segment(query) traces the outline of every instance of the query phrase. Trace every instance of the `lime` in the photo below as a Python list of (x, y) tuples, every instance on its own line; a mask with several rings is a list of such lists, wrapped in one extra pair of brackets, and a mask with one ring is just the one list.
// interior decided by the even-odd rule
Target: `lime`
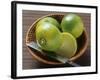
[(37, 27), (43, 23), (44, 22), (48, 22), (54, 25), (59, 28), (60, 28), (60, 26), (59, 22), (55, 19), (51, 17), (46, 17), (42, 19), (37, 23)]
[(61, 25), (62, 31), (71, 33), (75, 38), (78, 38), (82, 33), (84, 29), (83, 27), (84, 27), (83, 21), (82, 21), (81, 17), (75, 14), (67, 14), (69, 15), (65, 15), (61, 22)]
[(49, 51), (57, 51), (60, 46), (61, 46), (61, 41), (62, 43), (61, 38), (61, 34), (58, 28), (54, 25), (50, 23), (46, 22), (43, 23), (36, 28), (36, 40), (39, 47), (44, 50)]
[(70, 58), (76, 53), (77, 49), (77, 44), (76, 40), (70, 33), (64, 32), (62, 33), (61, 34), (62, 38), (62, 42), (61, 47), (57, 50), (59, 51), (56, 51), (57, 54), (64, 57), (69, 58)]

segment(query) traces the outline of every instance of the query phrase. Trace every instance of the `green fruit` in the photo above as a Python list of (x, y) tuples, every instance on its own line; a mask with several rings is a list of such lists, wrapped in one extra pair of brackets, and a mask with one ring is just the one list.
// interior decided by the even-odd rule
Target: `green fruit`
[(51, 17), (46, 17), (42, 19), (38, 22), (37, 26), (38, 26), (45, 22), (48, 22), (59, 28), (60, 28), (60, 26), (59, 22), (55, 19)]
[(65, 32), (61, 33), (62, 35), (61, 34), (62, 38), (62, 42), (61, 46), (58, 50), (58, 51), (55, 52), (61, 56), (68, 58), (70, 58), (75, 55), (75, 54), (77, 50), (77, 44), (76, 40), (70, 33)]
[(71, 33), (75, 38), (78, 38), (82, 33), (84, 29), (84, 25), (81, 18), (77, 15), (75, 14), (69, 14), (65, 16), (64, 17), (62, 20), (61, 25), (62, 31)]
[(36, 30), (36, 40), (39, 47), (44, 50), (49, 51), (57, 51), (58, 49), (61, 45), (61, 34), (58, 28), (50, 23), (46, 22), (44, 23), (41, 24), (41, 26), (40, 24)]

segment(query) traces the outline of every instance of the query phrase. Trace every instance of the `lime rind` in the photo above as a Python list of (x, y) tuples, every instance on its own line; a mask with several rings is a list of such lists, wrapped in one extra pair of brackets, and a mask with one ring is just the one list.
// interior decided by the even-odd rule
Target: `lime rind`
[(61, 45), (61, 35), (60, 37), (61, 34), (58, 28), (56, 27), (52, 24), (51, 23), (45, 22), (46, 23), (42, 23), (36, 30), (36, 40), (39, 47), (44, 50), (49, 51), (57, 51), (58, 49)]
[(52, 24), (58, 28), (60, 29), (60, 24), (59, 23), (55, 18), (51, 17), (44, 17), (44, 18), (40, 20), (37, 24), (37, 27), (43, 23), (47, 22)]
[(72, 34), (75, 38), (77, 38), (81, 36), (84, 30), (84, 25), (82, 20), (81, 17), (75, 14), (67, 14), (69, 15), (65, 15), (62, 20), (61, 23), (61, 28), (63, 32), (68, 32)]

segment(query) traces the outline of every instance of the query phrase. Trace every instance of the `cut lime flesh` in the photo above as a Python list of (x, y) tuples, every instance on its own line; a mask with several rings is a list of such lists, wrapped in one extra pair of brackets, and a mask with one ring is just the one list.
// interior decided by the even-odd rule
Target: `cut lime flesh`
[(59, 55), (63, 56), (67, 58), (70, 58), (75, 55), (75, 54), (77, 50), (77, 44), (76, 40), (70, 33), (64, 32), (62, 34), (62, 45), (61, 46), (56, 53)]

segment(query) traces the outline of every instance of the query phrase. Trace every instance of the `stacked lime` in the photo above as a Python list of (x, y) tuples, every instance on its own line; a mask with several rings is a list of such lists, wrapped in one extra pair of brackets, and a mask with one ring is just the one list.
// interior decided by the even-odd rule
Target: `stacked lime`
[(47, 22), (52, 24), (58, 28), (60, 28), (60, 25), (57, 20), (51, 17), (45, 17), (39, 21), (37, 25), (37, 27), (42, 24), (42, 23)]
[(61, 27), (63, 32), (68, 32), (72, 34), (75, 38), (78, 38), (81, 34), (82, 36), (82, 33), (84, 29), (83, 25), (84, 27), (83, 22), (81, 18), (81, 17), (75, 14), (67, 14), (69, 15), (65, 15), (63, 19), (62, 18)]
[(75, 14), (67, 14), (69, 15), (65, 15), (62, 20), (60, 24), (55, 18), (50, 17), (46, 17), (42, 19), (37, 23), (36, 30), (36, 40), (39, 47), (44, 50), (48, 51), (52, 51), (56, 53), (58, 55), (63, 56), (67, 58), (70, 58), (75, 55), (78, 46), (77, 45), (77, 38), (81, 36), (83, 32), (84, 28), (82, 27), (84, 26), (82, 21), (81, 17)]

